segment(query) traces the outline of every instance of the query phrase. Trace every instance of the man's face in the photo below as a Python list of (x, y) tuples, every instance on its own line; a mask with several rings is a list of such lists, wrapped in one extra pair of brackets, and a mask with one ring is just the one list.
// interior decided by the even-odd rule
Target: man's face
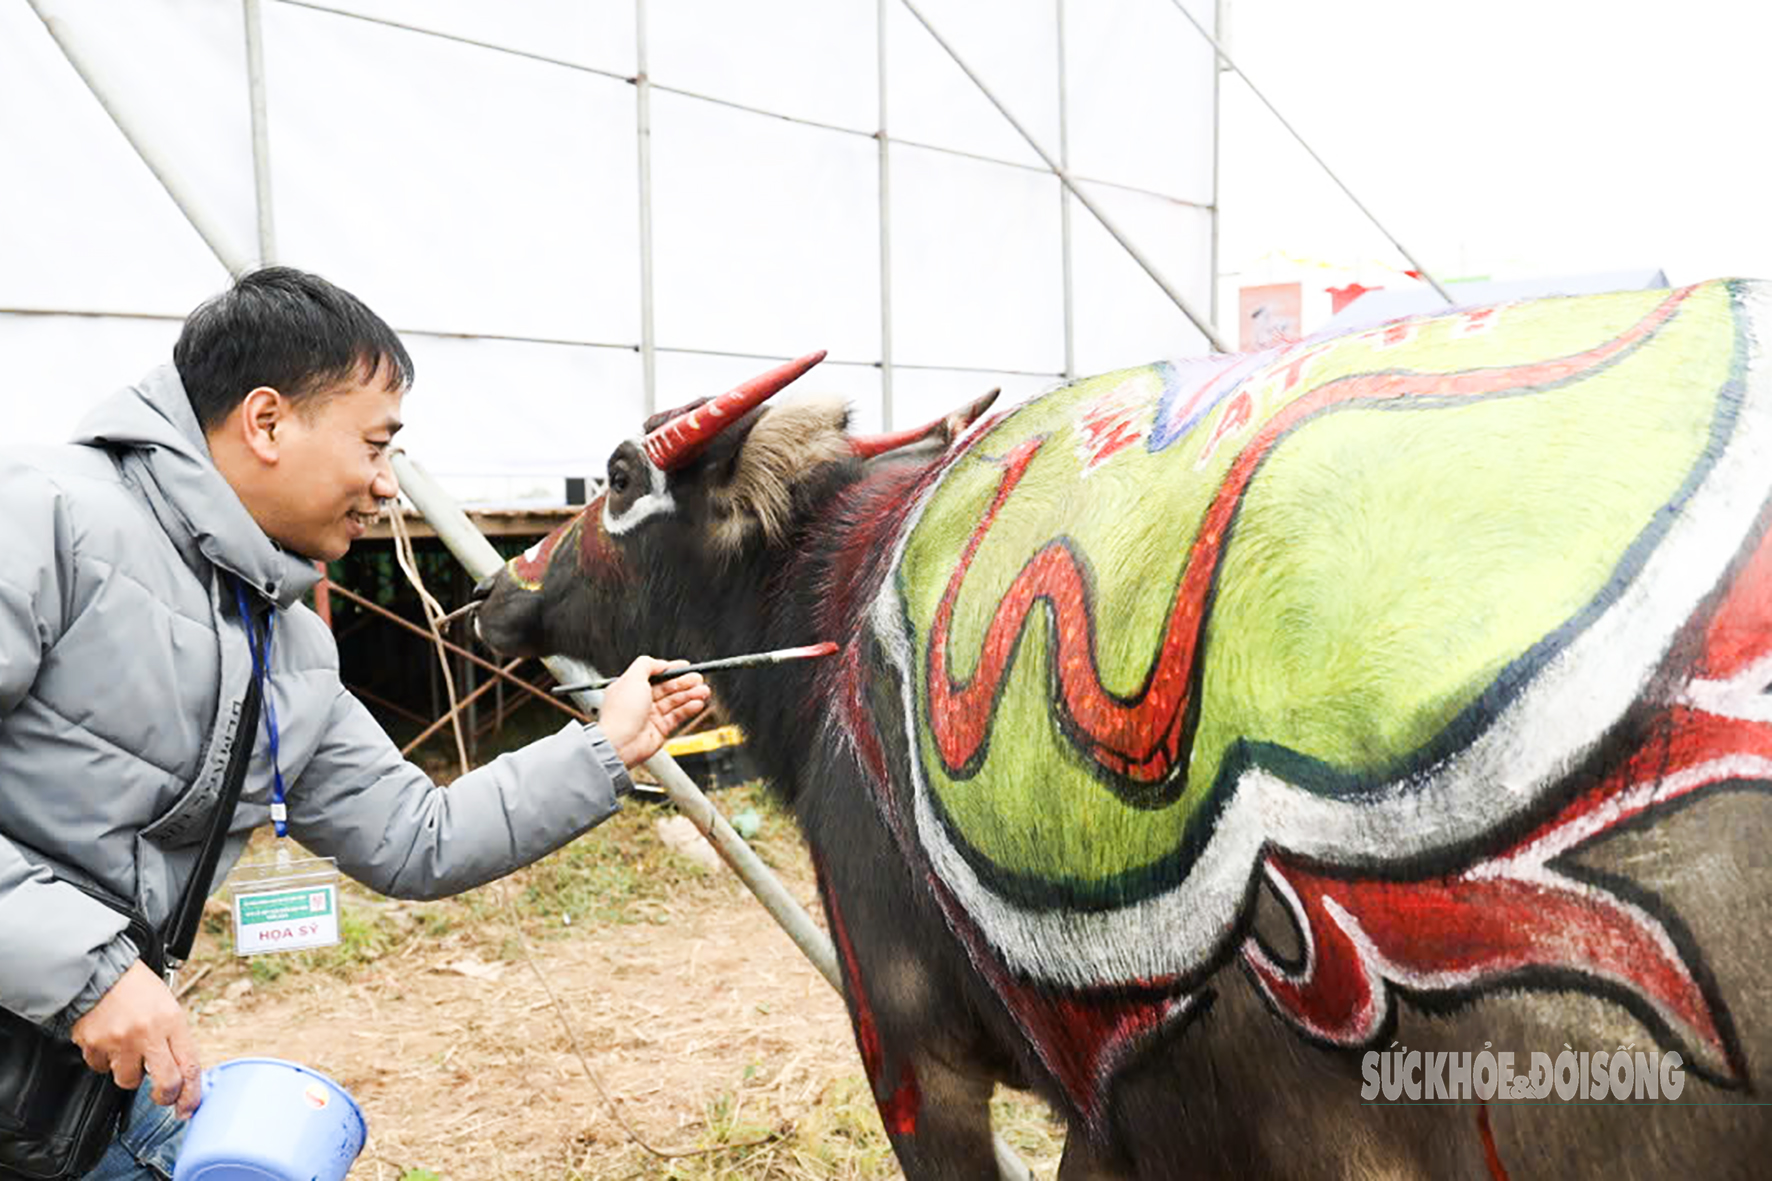
[(279, 457), (274, 483), (275, 511), (265, 530), (285, 548), (313, 559), (331, 561), (343, 557), (353, 541), (362, 536), (384, 501), (392, 500), (399, 492), (387, 451), (401, 424), (402, 391), (386, 388), (378, 372), (365, 381), (357, 378), (311, 400), (300, 409), (278, 420), (276, 438)]

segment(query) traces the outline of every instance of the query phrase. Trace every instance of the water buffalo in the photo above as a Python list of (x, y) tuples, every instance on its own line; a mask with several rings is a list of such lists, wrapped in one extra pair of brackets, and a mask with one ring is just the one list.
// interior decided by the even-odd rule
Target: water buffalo
[(810, 842), (861, 1058), (907, 1178), (992, 1176), (987, 1102), (996, 1081), (1039, 1091), (1070, 1125), (1060, 1177), (1633, 1177), (1761, 1175), (1772, 1158), (1772, 1121), (1754, 1101), (1772, 1049), (1767, 786), (1772, 774), (1772, 379), (1765, 354), (1772, 291), (1748, 282), (1463, 309), (1248, 355), (1160, 363), (1067, 384), (962, 431), (970, 412), (895, 438), (856, 438), (833, 401), (762, 402), (808, 363), (656, 419), (609, 458), (606, 495), (480, 587), (479, 634), (504, 653), (565, 652), (613, 669), (639, 651), (698, 659), (833, 639), (838, 658), (723, 675), (718, 691)]

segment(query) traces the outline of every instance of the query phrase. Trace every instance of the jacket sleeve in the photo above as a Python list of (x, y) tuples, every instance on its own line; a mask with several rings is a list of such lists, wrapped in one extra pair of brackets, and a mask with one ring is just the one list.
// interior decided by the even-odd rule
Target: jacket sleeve
[[(99, 999), (138, 956), (123, 932), (126, 924), (122, 916), (26, 859), (11, 835), (0, 830), (0, 1006), (28, 1019), (64, 1031)], [(15, 460), (0, 459), (0, 600), (0, 728), (29, 694), (45, 653), (51, 649), (68, 624), (73, 534), (63, 497), (47, 476)], [(12, 807), (28, 807), (32, 798), (68, 789), (68, 784), (22, 780), (20, 768), (0, 766), (0, 785)], [(69, 777), (79, 774), (71, 760)]]
[(343, 872), (388, 896), (422, 899), (457, 893), (503, 876), (559, 848), (612, 815), (618, 809), (617, 793), (631, 788), (625, 769), (599, 728), (576, 723), (440, 787), (403, 757), (364, 705), (340, 685), (316, 753), (288, 792), (290, 833), (312, 851), (336, 858)]

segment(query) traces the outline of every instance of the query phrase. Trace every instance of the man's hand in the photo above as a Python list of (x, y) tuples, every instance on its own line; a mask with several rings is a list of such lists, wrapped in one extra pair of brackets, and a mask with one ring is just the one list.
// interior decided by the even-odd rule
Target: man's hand
[(641, 655), (605, 691), (598, 723), (626, 767), (636, 766), (655, 754), (675, 729), (704, 708), (711, 692), (699, 673), (692, 673), (655, 685), (648, 682), (651, 676), (687, 662), (668, 662)]
[(163, 1107), (176, 1103), (178, 1116), (186, 1119), (195, 1111), (201, 1096), (199, 1055), (184, 1012), (162, 979), (138, 960), (71, 1029), (72, 1040), (82, 1049), (87, 1066), (100, 1073), (110, 1073), (119, 1086), (133, 1090), (141, 1084), (144, 1066), (153, 1079), (152, 1100)]

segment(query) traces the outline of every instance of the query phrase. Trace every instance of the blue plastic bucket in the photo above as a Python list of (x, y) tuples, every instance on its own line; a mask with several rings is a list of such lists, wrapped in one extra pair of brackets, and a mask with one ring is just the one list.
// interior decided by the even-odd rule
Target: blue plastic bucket
[(223, 1063), (203, 1073), (202, 1100), (187, 1128), (174, 1173), (174, 1181), (342, 1181), (366, 1140), (366, 1120), (350, 1095), (330, 1079), (298, 1064), (271, 1058), (246, 1058)]

